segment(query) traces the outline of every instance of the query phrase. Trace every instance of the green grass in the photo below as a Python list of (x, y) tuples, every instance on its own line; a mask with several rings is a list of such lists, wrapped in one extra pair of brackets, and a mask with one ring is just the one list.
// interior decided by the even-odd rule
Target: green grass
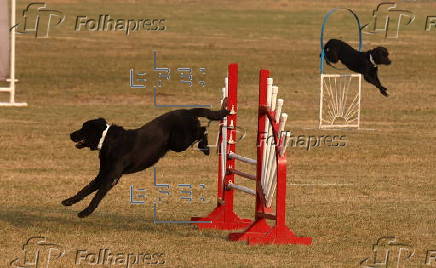
[[(0, 194), (3, 208), (0, 212), (0, 254), (2, 267), (23, 254), (20, 246), (31, 236), (43, 236), (66, 249), (66, 255), (52, 263), (56, 267), (73, 267), (77, 248), (96, 252), (102, 247), (118, 253), (164, 252), (167, 267), (203, 266), (260, 267), (356, 267), (363, 259), (373, 256), (372, 245), (382, 236), (396, 236), (417, 251), (406, 267), (424, 265), (426, 251), (435, 248), (434, 221), (436, 196), (433, 139), (436, 135), (435, 78), (435, 32), (424, 32), (425, 19), (436, 7), (434, 2), (399, 2), (399, 8), (410, 9), (416, 13), (416, 21), (401, 30), (399, 39), (385, 39), (380, 35), (364, 35), (364, 49), (381, 45), (389, 48), (393, 64), (379, 69), (381, 80), (392, 95), (385, 99), (369, 84), (363, 82), (362, 103), (362, 127), (370, 130), (323, 131), (316, 129), (319, 105), (319, 32), (323, 15), (331, 8), (342, 6), (352, 7), (366, 24), (378, 1), (216, 1), (167, 1), (163, 3), (144, 1), (89, 1), (55, 0), (48, 3), (48, 7), (63, 11), (67, 16), (66, 21), (52, 31), (46, 40), (20, 35), (17, 40), (17, 101), (28, 101), (29, 108), (0, 108)], [(152, 87), (132, 90), (129, 86), (129, 68), (151, 72), (154, 50), (158, 51), (158, 65), (173, 68), (194, 67), (194, 81), (199, 67), (207, 67), (207, 87), (187, 87), (172, 81), (159, 91), (158, 104), (210, 104), (217, 109), (228, 63), (239, 62), (239, 125), (247, 129), (247, 138), (238, 145), (238, 153), (255, 156), (258, 71), (262, 68), (269, 69), (280, 88), (279, 95), (285, 99), (285, 111), (289, 114), (288, 127), (297, 135), (347, 135), (347, 146), (340, 148), (322, 147), (309, 150), (297, 147), (288, 149), (288, 176), (287, 223), (297, 234), (313, 237), (313, 245), (265, 246), (249, 247), (244, 244), (226, 241), (227, 232), (197, 230), (190, 225), (154, 224), (150, 199), (160, 196), (153, 188), (152, 169), (123, 177), (92, 215), (83, 220), (75, 215), (88, 204), (90, 198), (72, 207), (65, 208), (59, 203), (77, 191), (98, 173), (97, 153), (76, 150), (68, 134), (79, 127), (83, 121), (100, 116), (128, 128), (138, 127), (169, 109), (153, 107)], [(175, 193), (159, 206), (158, 216), (164, 220), (187, 220), (192, 216), (206, 215), (215, 205), (217, 157), (214, 152), (208, 158), (193, 149), (182, 153), (170, 153), (157, 164), (159, 182), (172, 184), (191, 183), (195, 187), (193, 196), (206, 195), (207, 202), (182, 203)], [(123, 18), (164, 17), (169, 30), (159, 33), (136, 32), (128, 36), (120, 32), (73, 32), (74, 20), (77, 15), (98, 16), (100, 13)], [(325, 38), (338, 37), (356, 45), (355, 29), (349, 16), (339, 13), (331, 17)], [(236, 210), (243, 217), (253, 217), (254, 201), (251, 196), (236, 194)], [(150, 192), (146, 205), (129, 204), (129, 185), (147, 188)], [(215, 140), (217, 125), (212, 123), (210, 142)], [(294, 186), (298, 184), (346, 184), (326, 186)], [(197, 187), (201, 182), (208, 186), (204, 193)], [(18, 6), (21, 10), (27, 4), (19, 0)], [(252, 168), (241, 165), (241, 169), (253, 172)]]

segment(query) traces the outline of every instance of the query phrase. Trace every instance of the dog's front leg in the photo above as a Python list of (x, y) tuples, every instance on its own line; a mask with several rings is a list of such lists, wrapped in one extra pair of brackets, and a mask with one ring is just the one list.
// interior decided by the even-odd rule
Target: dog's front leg
[(100, 202), (105, 196), (109, 190), (111, 190), (113, 186), (117, 183), (119, 179), (122, 175), (122, 169), (117, 169), (103, 175), (101, 183), (99, 184), (99, 188), (93, 199), (91, 201), (88, 207), (81, 211), (77, 216), (81, 218), (89, 216), (98, 206)]
[(201, 150), (205, 155), (209, 155), (210, 153), (210, 151), (208, 145), (208, 136), (207, 131), (205, 127), (201, 127), (198, 134), (199, 138), (200, 142), (199, 140), (198, 146), (199, 150)]
[(82, 200), (90, 194), (95, 191), (99, 188), (99, 184), (101, 181), (101, 174), (99, 171), (99, 173), (95, 179), (93, 180), (75, 195), (62, 201), (63, 206), (70, 206)]
[(364, 77), (365, 80), (370, 83), (377, 87), (380, 91), (381, 94), (387, 97), (388, 95), (387, 90), (388, 89), (382, 86), (380, 81), (379, 80), (376, 72), (370, 72), (369, 74), (365, 74)]

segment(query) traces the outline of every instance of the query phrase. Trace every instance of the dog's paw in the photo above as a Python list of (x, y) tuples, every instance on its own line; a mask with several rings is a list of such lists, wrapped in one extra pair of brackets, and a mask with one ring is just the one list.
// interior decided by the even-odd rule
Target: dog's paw
[(77, 202), (72, 198), (67, 198), (69, 199), (66, 199), (61, 202), (63, 204), (61, 205), (67, 206), (71, 206)]
[(210, 150), (208, 146), (207, 147), (207, 143), (206, 145), (203, 140), (201, 141), (200, 141), (198, 145), (198, 149), (206, 155), (209, 155), (210, 154)]
[(203, 137), (204, 138), (200, 140), (198, 144), (198, 149), (202, 151), (204, 154), (208, 156), (210, 154), (210, 150), (208, 144), (208, 137), (207, 132), (205, 132)]
[(387, 89), (386, 88), (382, 88), (381, 90), (380, 88), (380, 93), (386, 97), (390, 96), (389, 95), (387, 92)]
[(87, 208), (83, 210), (76, 215), (80, 218), (84, 218), (90, 215), (93, 211), (91, 209)]
[(201, 150), (207, 157), (210, 153), (210, 151), (208, 147), (204, 149), (201, 149)]

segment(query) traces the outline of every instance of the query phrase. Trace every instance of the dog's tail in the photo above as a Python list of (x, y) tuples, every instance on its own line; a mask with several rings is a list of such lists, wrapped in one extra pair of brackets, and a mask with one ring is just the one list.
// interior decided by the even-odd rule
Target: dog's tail
[(213, 111), (209, 109), (205, 108), (194, 108), (190, 110), (195, 116), (200, 117), (205, 117), (210, 120), (221, 120), (229, 114), (229, 111), (225, 110), (227, 109), (222, 109), (217, 111)]

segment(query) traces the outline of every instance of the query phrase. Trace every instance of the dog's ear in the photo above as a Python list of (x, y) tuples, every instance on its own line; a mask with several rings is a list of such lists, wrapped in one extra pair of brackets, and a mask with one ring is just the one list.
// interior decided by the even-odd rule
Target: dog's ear
[(374, 50), (382, 56), (383, 56), (387, 57), (389, 54), (388, 49), (384, 47), (376, 47)]
[(101, 118), (99, 118), (92, 120), (92, 126), (100, 131), (102, 131), (106, 128), (107, 122), (105, 119), (100, 117)]
[(106, 125), (107, 123), (107, 122), (104, 118), (100, 117), (101, 118), (97, 118), (96, 121), (96, 122), (100, 124), (100, 123)]

